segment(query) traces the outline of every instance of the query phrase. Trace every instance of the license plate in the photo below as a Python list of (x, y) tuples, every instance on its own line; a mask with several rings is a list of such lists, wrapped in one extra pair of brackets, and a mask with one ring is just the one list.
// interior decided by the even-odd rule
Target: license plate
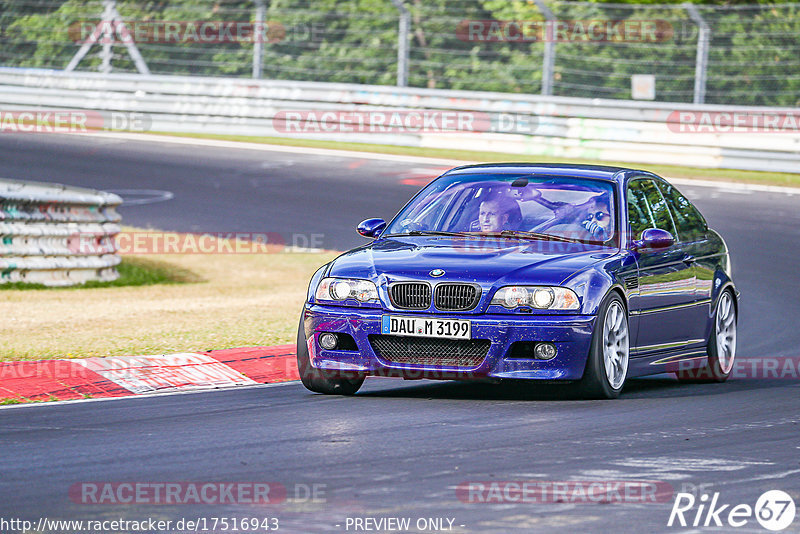
[(424, 337), (463, 339), (471, 339), (471, 321), (461, 319), (445, 319), (383, 315), (382, 320), (382, 334)]

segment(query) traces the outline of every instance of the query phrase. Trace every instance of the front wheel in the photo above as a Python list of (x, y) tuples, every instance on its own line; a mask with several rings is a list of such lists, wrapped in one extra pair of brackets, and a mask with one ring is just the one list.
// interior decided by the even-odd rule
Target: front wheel
[(679, 371), (675, 374), (681, 382), (699, 382), (703, 383), (716, 382), (723, 382), (727, 380), (733, 368), (736, 352), (737, 330), (737, 310), (732, 292), (726, 289), (720, 297), (715, 311), (712, 331), (707, 346), (708, 359), (705, 367), (698, 369)]
[(353, 378), (336, 377), (322, 370), (313, 367), (310, 361), (302, 314), (301, 315), (297, 337), (297, 364), (302, 384), (309, 390), (316, 393), (344, 395), (353, 395), (358, 391), (365, 380), (364, 376)]
[(582, 396), (589, 398), (601, 398), (610, 399), (617, 398), (622, 390), (627, 376), (630, 348), (629, 325), (627, 312), (623, 301), (615, 292), (608, 296), (599, 309), (593, 335), (591, 347), (584, 374), (578, 385)]

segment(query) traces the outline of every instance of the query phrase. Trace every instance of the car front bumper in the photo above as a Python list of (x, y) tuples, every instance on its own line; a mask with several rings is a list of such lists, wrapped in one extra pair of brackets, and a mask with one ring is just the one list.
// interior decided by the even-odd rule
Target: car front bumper
[[(435, 318), (468, 319), (472, 322), (472, 339), (485, 339), (491, 342), (483, 362), (474, 367), (455, 367), (443, 365), (396, 363), (380, 357), (374, 349), (368, 336), (381, 335), (381, 317), (386, 314), (407, 316), (432, 317), (428, 314), (408, 312), (390, 312), (377, 308), (360, 308), (307, 304), (304, 313), (304, 326), (312, 366), (323, 370), (408, 378), (455, 379), (473, 380), (506, 378), (552, 380), (577, 380), (582, 378), (590, 348), (595, 316), (575, 315), (542, 315), (436, 314)], [(517, 341), (550, 342), (557, 347), (557, 355), (550, 360), (510, 358), (511, 344)], [(323, 350), (319, 343), (319, 335), (325, 332), (349, 334), (354, 340), (359, 350)]]

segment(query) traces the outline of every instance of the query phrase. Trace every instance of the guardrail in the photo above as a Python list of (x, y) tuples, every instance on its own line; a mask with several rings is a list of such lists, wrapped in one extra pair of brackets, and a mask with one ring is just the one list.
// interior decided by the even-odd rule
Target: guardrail
[(53, 184), (7, 180), (0, 180), (0, 284), (13, 282), (36, 283), (51, 286), (65, 286), (81, 284), (91, 280), (110, 281), (118, 278), (116, 267), (119, 263), (114, 237), (120, 230), (118, 223), (121, 218), (115, 209), (123, 200), (114, 194)]
[[(662, 103), (360, 85), (219, 78), (85, 73), (41, 70), (0, 68), (0, 110), (77, 109), (109, 113), (99, 119), (101, 128), (114, 129), (135, 123), (132, 130), (270, 136), (528, 154), (535, 160), (550, 157), (684, 165), (713, 168), (800, 172), (800, 109)], [(484, 126), (480, 129), (437, 129), (397, 127), (354, 129), (346, 113), (436, 111), (470, 112)], [(749, 130), (735, 122), (738, 117), (757, 117), (778, 118), (779, 126)], [(325, 112), (337, 112), (336, 118), (309, 128), (308, 111), (315, 111), (315, 121)], [(299, 129), (287, 126), (287, 111), (303, 115)]]

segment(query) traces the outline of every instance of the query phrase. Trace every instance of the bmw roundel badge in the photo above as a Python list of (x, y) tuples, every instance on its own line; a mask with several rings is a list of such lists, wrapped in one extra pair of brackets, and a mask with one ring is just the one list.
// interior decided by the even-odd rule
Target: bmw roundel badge
[(430, 276), (435, 277), (440, 277), (444, 275), (445, 273), (445, 271), (441, 269), (434, 269), (429, 272)]

